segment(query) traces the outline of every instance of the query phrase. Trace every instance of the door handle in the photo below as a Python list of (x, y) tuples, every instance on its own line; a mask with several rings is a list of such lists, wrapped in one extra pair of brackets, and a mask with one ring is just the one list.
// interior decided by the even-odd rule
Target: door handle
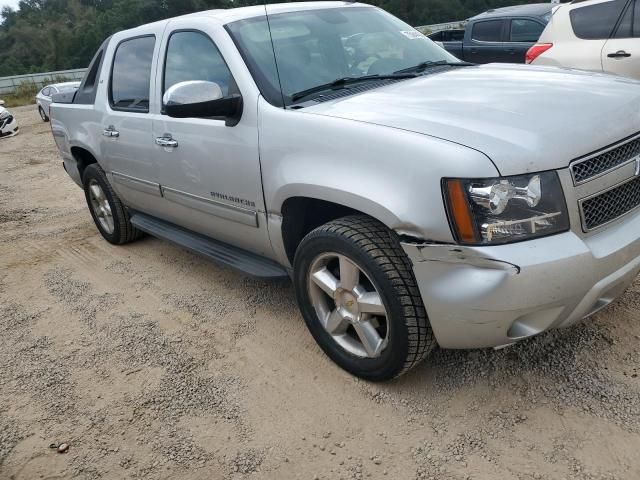
[(161, 137), (157, 137), (155, 140), (156, 144), (162, 147), (165, 147), (174, 148), (178, 147), (178, 142), (169, 135), (166, 135)]
[(631, 54), (623, 50), (621, 50), (614, 53), (609, 53), (607, 56), (610, 58), (626, 58), (631, 57)]
[(111, 138), (115, 138), (119, 137), (119, 133), (115, 128), (116, 127), (112, 126), (112, 125), (103, 130), (103, 136)]

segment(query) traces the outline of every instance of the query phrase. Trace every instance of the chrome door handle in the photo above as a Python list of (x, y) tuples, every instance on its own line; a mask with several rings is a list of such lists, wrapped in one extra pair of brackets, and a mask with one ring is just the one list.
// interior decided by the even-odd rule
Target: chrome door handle
[(110, 126), (103, 130), (103, 136), (112, 138), (116, 138), (119, 137), (119, 132), (112, 126)]
[(178, 143), (176, 139), (175, 141), (171, 136), (165, 136), (161, 137), (157, 137), (155, 140), (156, 144), (162, 147), (165, 147), (174, 148), (178, 147)]
[(610, 58), (626, 58), (631, 57), (631, 54), (623, 50), (621, 50), (614, 53), (611, 53), (607, 55)]

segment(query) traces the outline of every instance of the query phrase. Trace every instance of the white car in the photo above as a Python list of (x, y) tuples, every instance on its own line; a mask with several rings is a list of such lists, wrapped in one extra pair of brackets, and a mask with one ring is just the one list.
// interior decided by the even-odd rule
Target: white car
[(17, 122), (15, 118), (4, 106), (4, 101), (0, 99), (0, 138), (7, 137), (15, 136), (19, 132), (19, 128)]
[(534, 65), (557, 66), (610, 73), (633, 78), (640, 79), (640, 0), (585, 0), (560, 6), (555, 9), (551, 20), (542, 34), (538, 43), (528, 51), (526, 62)]
[(81, 82), (77, 81), (72, 82), (68, 82), (48, 85), (42, 88), (36, 96), (36, 102), (38, 106), (39, 114), (44, 122), (49, 122), (49, 108), (52, 102), (52, 98), (53, 94), (75, 91), (79, 88)]

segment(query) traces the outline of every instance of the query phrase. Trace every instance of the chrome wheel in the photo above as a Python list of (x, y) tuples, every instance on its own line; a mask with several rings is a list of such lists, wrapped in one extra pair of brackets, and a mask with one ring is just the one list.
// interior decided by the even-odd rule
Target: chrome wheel
[(370, 279), (354, 261), (343, 255), (335, 253), (325, 253), (316, 258), (311, 265), (308, 282), (310, 298), (318, 318), (329, 335), (344, 349), (354, 355), (364, 358), (378, 358), (388, 343), (388, 315), (381, 296)]
[(99, 184), (95, 179), (91, 179), (88, 185), (89, 192), (89, 196), (91, 207), (101, 227), (107, 234), (111, 235), (114, 231), (114, 220), (109, 202), (103, 190)]

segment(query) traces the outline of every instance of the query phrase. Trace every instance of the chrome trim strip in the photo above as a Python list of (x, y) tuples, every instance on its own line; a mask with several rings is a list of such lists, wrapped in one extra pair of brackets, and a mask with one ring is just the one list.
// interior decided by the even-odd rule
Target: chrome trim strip
[(639, 205), (616, 217), (607, 222), (591, 228), (589, 229), (586, 225), (583, 206), (583, 203), (595, 197), (602, 195), (633, 181), (635, 181), (639, 178), (634, 176), (624, 181), (579, 200), (578, 202), (581, 220), (583, 230), (585, 233), (595, 231), (608, 225), (639, 209), (640, 209), (640, 205)]
[(607, 174), (619, 168), (622, 168), (631, 163), (635, 162), (638, 155), (625, 162), (615, 166), (607, 170), (588, 178), (588, 179), (577, 182), (574, 175), (574, 166), (583, 163), (608, 152), (614, 150), (640, 138), (640, 133), (619, 142), (611, 146), (573, 161), (569, 165), (570, 172), (575, 187), (591, 181)]
[(256, 211), (251, 210), (241, 207), (224, 203), (211, 199), (195, 195), (179, 190), (163, 186), (161, 186), (162, 196), (168, 200), (199, 211), (252, 227), (258, 228), (258, 215)]
[(114, 182), (131, 189), (154, 195), (160, 197), (161, 195), (161, 188), (159, 184), (113, 171), (111, 174)]

